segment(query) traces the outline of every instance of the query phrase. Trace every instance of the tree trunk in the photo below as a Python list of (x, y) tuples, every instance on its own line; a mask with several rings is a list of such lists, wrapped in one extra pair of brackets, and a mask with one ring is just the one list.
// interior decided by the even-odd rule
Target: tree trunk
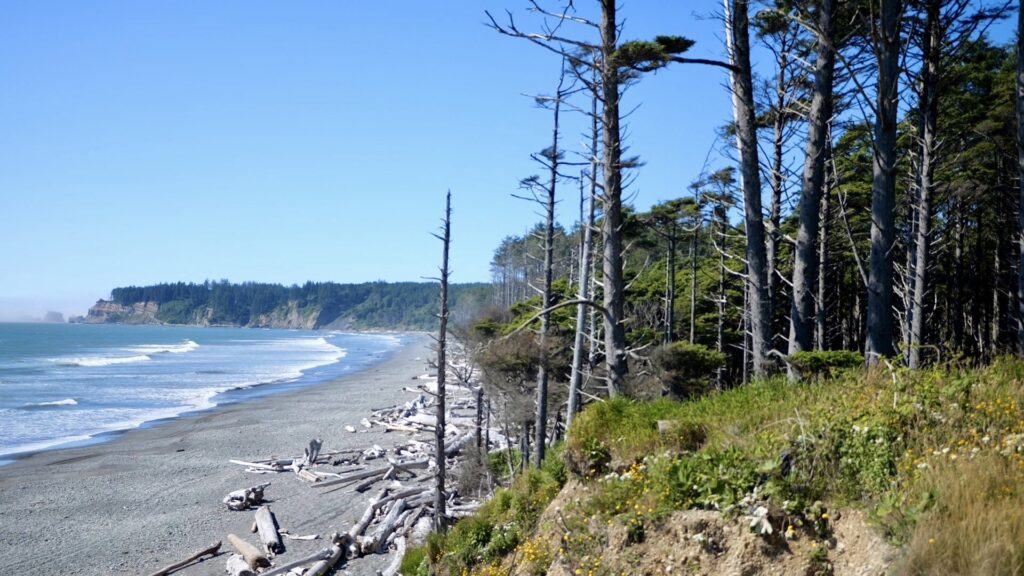
[(621, 231), (622, 223), (621, 203), (622, 199), (620, 111), (619, 106), (621, 80), (616, 60), (618, 23), (616, 13), (616, 0), (601, 0), (602, 12), (601, 25), (601, 79), (603, 102), (602, 116), (603, 146), (602, 152), (603, 166), (603, 210), (602, 233), (604, 255), (603, 268), (605, 343), (605, 355), (608, 374), (608, 394), (613, 397), (621, 393), (628, 370), (624, 320), (624, 286)]
[(730, 47), (731, 64), (735, 67), (731, 74), (731, 82), (743, 194), (746, 237), (746, 256), (748, 264), (747, 280), (750, 289), (748, 294), (751, 331), (751, 351), (754, 377), (766, 377), (769, 368), (768, 353), (771, 337), (771, 322), (767, 290), (767, 262), (764, 226), (761, 201), (761, 189), (751, 73), (748, 22), (748, 0), (734, 0), (732, 14), (727, 19), (727, 40), (731, 38)]
[(674, 306), (675, 302), (676, 264), (676, 249), (677, 239), (674, 234), (669, 236), (668, 241), (668, 250), (666, 300), (666, 313), (665, 344), (671, 344), (675, 339), (674, 329), (675, 315)]
[[(784, 180), (783, 173), (786, 93), (785, 87), (788, 64), (788, 50), (783, 45), (779, 51), (775, 109), (775, 116), (773, 120), (773, 147), (770, 213), (769, 217), (770, 229), (767, 248), (768, 276), (768, 292), (769, 308), (773, 321), (778, 299), (777, 292), (778, 288), (777, 273), (781, 218), (781, 205)], [(774, 334), (774, 325), (771, 330)]]
[[(815, 314), (815, 291), (818, 278), (818, 255), (814, 245), (818, 242), (822, 194), (828, 145), (828, 127), (832, 114), (832, 96), (835, 59), (833, 43), (836, 0), (823, 0), (818, 25), (820, 35), (814, 68), (814, 85), (808, 120), (808, 136), (801, 191), (799, 224), (792, 280), (792, 299), (788, 354), (811, 350), (813, 345)], [(787, 371), (790, 381), (800, 377), (790, 365)]]
[(1017, 293), (1018, 301), (1017, 317), (1018, 343), (1018, 354), (1024, 356), (1024, 10), (1020, 10), (1018, 16), (1017, 61), (1016, 97), (1017, 142), (1018, 164), (1018, 171), (1020, 179), (1018, 205), (1018, 252), (1019, 252)]
[(924, 308), (929, 260), (931, 211), (931, 202), (934, 186), (933, 178), (936, 152), (939, 91), (939, 72), (942, 30), (939, 21), (941, 0), (930, 0), (927, 6), (927, 16), (923, 50), (922, 89), (920, 99), (921, 125), (919, 195), (917, 214), (913, 283), (911, 292), (910, 325), (910, 334), (908, 350), (908, 364), (911, 369), (917, 369), (921, 363), (921, 348), (923, 344)]
[(698, 217), (690, 243), (690, 252), (689, 250), (691, 279), (690, 294), (689, 341), (691, 345), (695, 343), (695, 323), (697, 292), (697, 277), (698, 265), (697, 261), (699, 234), (703, 223), (700, 191), (695, 189), (695, 201), (697, 208)]
[[(597, 190), (597, 174), (598, 164), (597, 155), (599, 131), (598, 126), (597, 105), (598, 99), (596, 95), (591, 96), (591, 114), (590, 186), (588, 202), (587, 217), (583, 219), (581, 196), (581, 224), (583, 231), (577, 298), (582, 301), (590, 299), (589, 287), (591, 280), (590, 273), (595, 213), (595, 198)], [(584, 332), (586, 328), (586, 305), (581, 303), (577, 307), (573, 353), (566, 419), (567, 431), (580, 407), (580, 390), (582, 383), (582, 375)]]
[(818, 276), (817, 297), (815, 301), (815, 315), (816, 319), (815, 340), (815, 351), (824, 351), (827, 347), (826, 315), (827, 311), (826, 282), (826, 273), (828, 260), (829, 199), (831, 188), (826, 178), (821, 204), (821, 222), (818, 245)]
[(541, 326), (539, 339), (540, 359), (537, 381), (537, 400), (535, 430), (535, 466), (539, 469), (545, 456), (548, 389), (549, 380), (547, 347), (550, 324), (550, 314), (548, 310), (552, 304), (552, 295), (556, 190), (559, 162), (558, 154), (559, 130), (559, 120), (562, 86), (565, 75), (563, 70), (555, 96), (552, 137), (552, 143), (548, 159), (550, 170), (545, 207), (544, 268), (542, 299)]
[(446, 336), (448, 316), (448, 288), (451, 203), (450, 191), (446, 196), (445, 215), (442, 234), (443, 250), (440, 281), (439, 310), (439, 329), (437, 359), (437, 417), (435, 427), (435, 451), (436, 467), (433, 529), (437, 533), (441, 533), (445, 530), (444, 519), (446, 509), (445, 478), (446, 471), (445, 438), (446, 400), (445, 396), (446, 372)]
[(893, 247), (895, 240), (896, 134), (897, 128), (900, 33), (901, 0), (882, 0), (875, 44), (878, 61), (878, 80), (875, 117), (871, 217), (872, 221), (867, 312), (867, 333), (865, 353), (869, 367), (877, 364), (881, 357), (891, 357), (894, 353), (892, 306), (893, 286)]

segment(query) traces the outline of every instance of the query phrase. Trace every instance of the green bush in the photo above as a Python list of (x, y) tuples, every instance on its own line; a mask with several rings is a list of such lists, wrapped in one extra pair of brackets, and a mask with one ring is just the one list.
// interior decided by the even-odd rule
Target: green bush
[(657, 348), (651, 355), (651, 360), (660, 373), (664, 384), (669, 394), (676, 398), (685, 399), (700, 395), (708, 389), (710, 380), (716, 371), (726, 365), (726, 354), (708, 348), (702, 345), (678, 342)]
[(833, 378), (842, 372), (863, 366), (865, 361), (863, 356), (857, 352), (846, 350), (832, 350), (830, 351), (807, 351), (794, 353), (788, 357), (788, 362), (805, 378), (818, 379), (822, 377)]

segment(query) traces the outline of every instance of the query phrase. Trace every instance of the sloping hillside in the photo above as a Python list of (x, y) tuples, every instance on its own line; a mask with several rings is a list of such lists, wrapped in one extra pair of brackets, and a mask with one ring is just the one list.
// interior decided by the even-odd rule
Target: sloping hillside
[(1005, 358), (984, 369), (943, 368), (917, 372), (881, 370), (868, 374), (858, 371), (817, 383), (794, 385), (778, 379), (711, 395), (694, 401), (641, 403), (620, 399), (594, 403), (575, 420), (565, 443), (542, 467), (519, 475), (509, 488), (502, 489), (474, 516), (459, 522), (447, 536), (407, 555), (404, 574), (424, 573), (430, 563), (447, 574), (786, 574), (1020, 574), (1024, 563), (1024, 362)]

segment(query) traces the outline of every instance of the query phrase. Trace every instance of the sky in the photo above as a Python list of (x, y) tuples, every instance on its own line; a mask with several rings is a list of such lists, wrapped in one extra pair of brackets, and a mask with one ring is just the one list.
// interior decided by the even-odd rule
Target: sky
[[(550, 93), (557, 82), (559, 58), (524, 41), (501, 36), (486, 26), (485, 8), (501, 17), (510, 9), (523, 29), (538, 29), (523, 0), (372, 1), (63, 1), (5, 2), (0, 39), (0, 320), (39, 316), (49, 309), (77, 315), (118, 286), (212, 279), (290, 283), (314, 282), (415, 281), (436, 275), (442, 246), (431, 235), (440, 225), (445, 191), (452, 191), (452, 281), (488, 281), (492, 253), (504, 236), (521, 235), (540, 219), (536, 206), (513, 197), (520, 179), (541, 171), (528, 156), (550, 143), (550, 112), (536, 108), (528, 95)], [(645, 161), (629, 193), (639, 209), (682, 195), (702, 170), (717, 130), (731, 115), (723, 70), (699, 66), (677, 66), (646, 77), (626, 94), (623, 109), (637, 108), (628, 119), (628, 144)], [(723, 51), (719, 21), (705, 18), (721, 6), (717, 0), (641, 1), (623, 2), (624, 40), (674, 33), (697, 40), (691, 56), (721, 58)], [(557, 214), (570, 227), (578, 215), (578, 191), (565, 185)], [(585, 122), (579, 117), (567, 121), (563, 147), (580, 150)]]

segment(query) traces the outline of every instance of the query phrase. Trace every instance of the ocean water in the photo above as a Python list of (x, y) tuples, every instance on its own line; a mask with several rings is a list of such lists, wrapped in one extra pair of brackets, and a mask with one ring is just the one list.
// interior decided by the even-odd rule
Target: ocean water
[(8, 462), (13, 455), (98, 441), (108, 433), (137, 427), (155, 421), (323, 382), (377, 363), (402, 346), (405, 336), (281, 330), (148, 326), (44, 324), (0, 324), (0, 464)]

